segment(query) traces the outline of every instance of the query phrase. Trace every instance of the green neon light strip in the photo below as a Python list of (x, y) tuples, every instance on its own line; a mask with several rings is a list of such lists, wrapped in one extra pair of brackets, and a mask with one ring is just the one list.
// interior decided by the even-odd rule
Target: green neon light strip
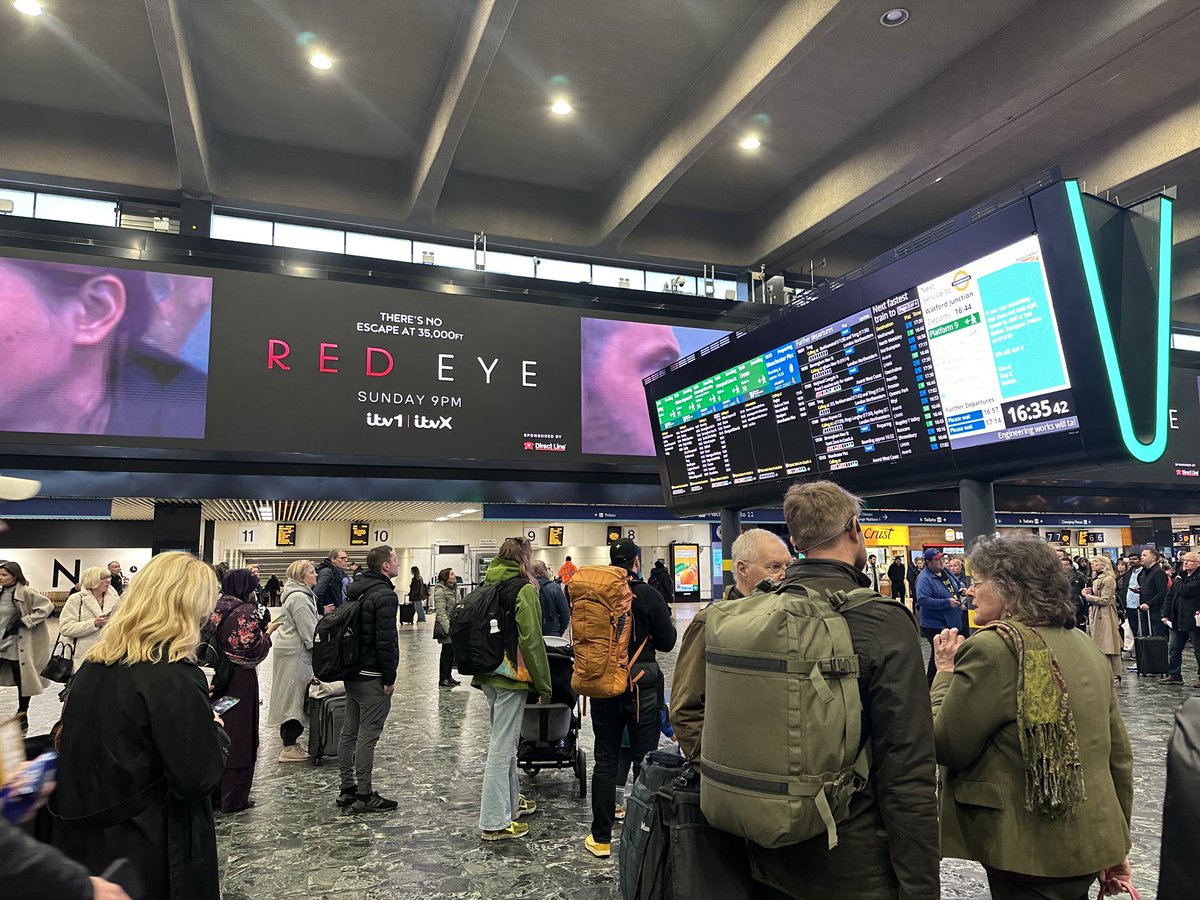
[(1109, 384), (1124, 444), (1134, 458), (1142, 462), (1152, 462), (1161, 457), (1166, 448), (1168, 432), (1168, 401), (1173, 201), (1165, 197), (1161, 198), (1156, 342), (1155, 397), (1155, 432), (1150, 444), (1143, 443), (1133, 429), (1128, 397), (1121, 371), (1090, 235), (1087, 225), (1078, 181), (1068, 179), (1065, 183), (1071, 215), (1082, 260), (1093, 312), (1098, 331)]

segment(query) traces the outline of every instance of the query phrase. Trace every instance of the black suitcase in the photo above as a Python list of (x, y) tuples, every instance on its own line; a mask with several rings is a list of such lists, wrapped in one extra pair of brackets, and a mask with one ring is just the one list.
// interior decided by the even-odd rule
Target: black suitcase
[(416, 609), (415, 605), (411, 603), (401, 603), (399, 606), (399, 620), (401, 624), (411, 624), (414, 622)]
[(1138, 675), (1157, 675), (1162, 676), (1168, 674), (1168, 640), (1163, 637), (1151, 635), (1152, 624), (1147, 610), (1144, 617), (1140, 624), (1146, 626), (1145, 633), (1135, 638), (1134, 649)]
[(309, 720), (309, 739), (308, 750), (309, 756), (314, 765), (322, 765), (322, 757), (336, 757), (338, 753), (338, 745), (345, 713), (346, 700), (345, 695), (322, 698), (308, 698)]

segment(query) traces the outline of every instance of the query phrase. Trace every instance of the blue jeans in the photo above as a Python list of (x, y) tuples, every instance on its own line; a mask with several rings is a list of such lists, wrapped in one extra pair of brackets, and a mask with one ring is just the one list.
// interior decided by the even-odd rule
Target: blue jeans
[(529, 694), (528, 690), (513, 690), (484, 685), (482, 689), (490, 708), (491, 733), (484, 773), (481, 803), (480, 828), (485, 831), (498, 831), (507, 828), (513, 821), (519, 801), (519, 781), (517, 769), (517, 753), (523, 716)]
[(1182, 678), (1182, 660), (1184, 647), (1190, 640), (1197, 662), (1198, 668), (1200, 668), (1200, 641), (1196, 641), (1199, 636), (1193, 631), (1174, 628), (1170, 633), (1168, 675), (1173, 678)]

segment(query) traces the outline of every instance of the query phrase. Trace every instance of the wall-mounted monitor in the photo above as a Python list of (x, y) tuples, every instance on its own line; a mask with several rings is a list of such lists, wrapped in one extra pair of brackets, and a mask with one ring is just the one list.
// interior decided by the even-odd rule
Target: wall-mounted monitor
[[(996, 478), (1078, 465), (1154, 459), (1165, 447), (1171, 220), (1169, 199), (1137, 212), (1082, 195), (1075, 183), (1059, 181), (987, 216), (971, 219), (855, 279), (836, 283), (813, 303), (788, 308), (753, 330), (740, 332), (645, 380), (666, 503), (679, 514), (776, 502), (790, 480), (830, 476), (863, 493), (893, 492), (951, 484), (963, 477)], [(1135, 313), (1141, 356), (1130, 336)]]

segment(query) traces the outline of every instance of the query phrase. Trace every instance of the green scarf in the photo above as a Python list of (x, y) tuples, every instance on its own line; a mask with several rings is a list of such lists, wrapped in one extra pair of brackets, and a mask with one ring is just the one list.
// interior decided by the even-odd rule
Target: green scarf
[(1074, 812), (1086, 795), (1076, 730), (1061, 669), (1042, 636), (1034, 629), (1009, 619), (984, 626), (997, 631), (1017, 659), (1017, 722), (1025, 773), (1025, 809), (1053, 817)]

